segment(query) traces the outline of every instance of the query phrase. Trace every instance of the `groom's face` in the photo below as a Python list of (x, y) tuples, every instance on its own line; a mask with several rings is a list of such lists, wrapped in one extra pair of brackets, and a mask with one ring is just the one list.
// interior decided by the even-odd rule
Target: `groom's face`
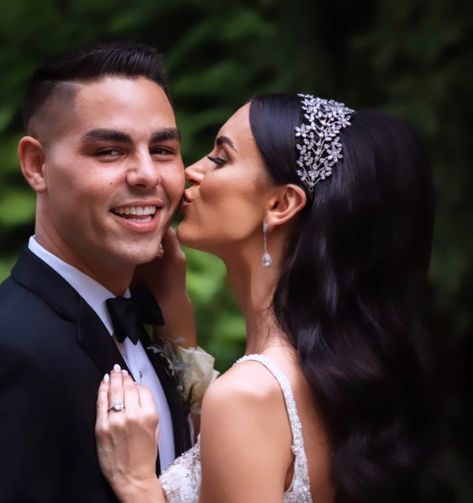
[(156, 83), (144, 78), (131, 79), (115, 77), (108, 77), (95, 82), (74, 84), (77, 88), (70, 102), (59, 106), (54, 125), (43, 127), (44, 169), (46, 189), (38, 195), (37, 234), (46, 246), (64, 259), (103, 283), (108, 283), (101, 275), (128, 271), (136, 265), (150, 261), (157, 255), (162, 235), (172, 220), (182, 195), (184, 183), (184, 173), (180, 150), (180, 141), (172, 108), (163, 90)]

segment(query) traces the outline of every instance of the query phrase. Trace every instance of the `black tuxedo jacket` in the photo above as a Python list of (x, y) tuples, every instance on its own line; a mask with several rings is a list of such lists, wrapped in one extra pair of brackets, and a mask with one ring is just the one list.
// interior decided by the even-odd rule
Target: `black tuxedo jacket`
[[(114, 363), (127, 367), (113, 340), (95, 312), (63, 278), (26, 248), (9, 277), (0, 287), (0, 503), (97, 503), (117, 501), (101, 474), (97, 461), (94, 431), (97, 389), (104, 374), (110, 371)], [(167, 397), (173, 420), (175, 446), (177, 455), (190, 447), (187, 413), (176, 390), (176, 383), (166, 374), (165, 365), (158, 353), (147, 350), (148, 355), (160, 379)], [(146, 333), (142, 329), (142, 342), (145, 349), (151, 344)]]

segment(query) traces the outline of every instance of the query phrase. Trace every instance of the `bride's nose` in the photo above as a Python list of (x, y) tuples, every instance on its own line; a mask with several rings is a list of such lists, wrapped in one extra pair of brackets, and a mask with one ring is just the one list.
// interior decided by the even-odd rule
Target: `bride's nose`
[(191, 165), (185, 169), (185, 175), (186, 181), (192, 184), (199, 184), (203, 178), (205, 173), (205, 167), (202, 159)]

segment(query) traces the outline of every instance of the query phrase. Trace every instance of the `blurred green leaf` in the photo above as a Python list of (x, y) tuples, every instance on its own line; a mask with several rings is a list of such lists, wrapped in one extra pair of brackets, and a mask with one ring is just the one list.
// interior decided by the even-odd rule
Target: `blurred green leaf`
[(21, 225), (30, 221), (34, 218), (35, 206), (35, 197), (33, 193), (25, 190), (14, 190), (0, 196), (0, 225), (9, 226)]
[(8, 125), (12, 118), (15, 112), (15, 106), (14, 106), (10, 104), (5, 104), (7, 105), (0, 106), (0, 132)]

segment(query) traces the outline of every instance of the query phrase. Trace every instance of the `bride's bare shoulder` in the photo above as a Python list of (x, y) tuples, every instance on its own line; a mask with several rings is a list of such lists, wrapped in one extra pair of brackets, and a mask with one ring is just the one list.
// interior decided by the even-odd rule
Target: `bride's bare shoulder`
[[(202, 406), (201, 438), (202, 482), (202, 501), (256, 501), (260, 502), (273, 501), (281, 499), (287, 472), (292, 463), (291, 434), (283, 397), (278, 383), (266, 368), (254, 361), (245, 361), (236, 365), (212, 383), (205, 394)], [(220, 498), (212, 499), (210, 495), (216, 495)]]
[[(277, 381), (265, 367), (254, 361), (245, 361), (235, 365), (215, 381), (207, 390), (203, 400), (201, 423), (201, 443), (213, 443), (223, 439), (228, 446), (233, 443), (236, 448), (242, 441), (249, 445), (258, 446), (260, 453), (279, 451), (278, 458), (290, 463), (291, 455), (290, 447), (292, 435), (283, 396)], [(281, 440), (275, 447), (274, 438)]]
[(275, 401), (275, 405), (283, 405), (281, 390), (277, 381), (267, 369), (259, 363), (255, 361), (248, 360), (238, 363), (232, 367), (211, 384), (206, 393), (204, 398), (204, 402), (213, 406), (215, 401), (217, 406), (223, 400), (224, 402), (235, 400), (242, 402), (246, 402), (252, 406), (256, 405), (263, 406)]

